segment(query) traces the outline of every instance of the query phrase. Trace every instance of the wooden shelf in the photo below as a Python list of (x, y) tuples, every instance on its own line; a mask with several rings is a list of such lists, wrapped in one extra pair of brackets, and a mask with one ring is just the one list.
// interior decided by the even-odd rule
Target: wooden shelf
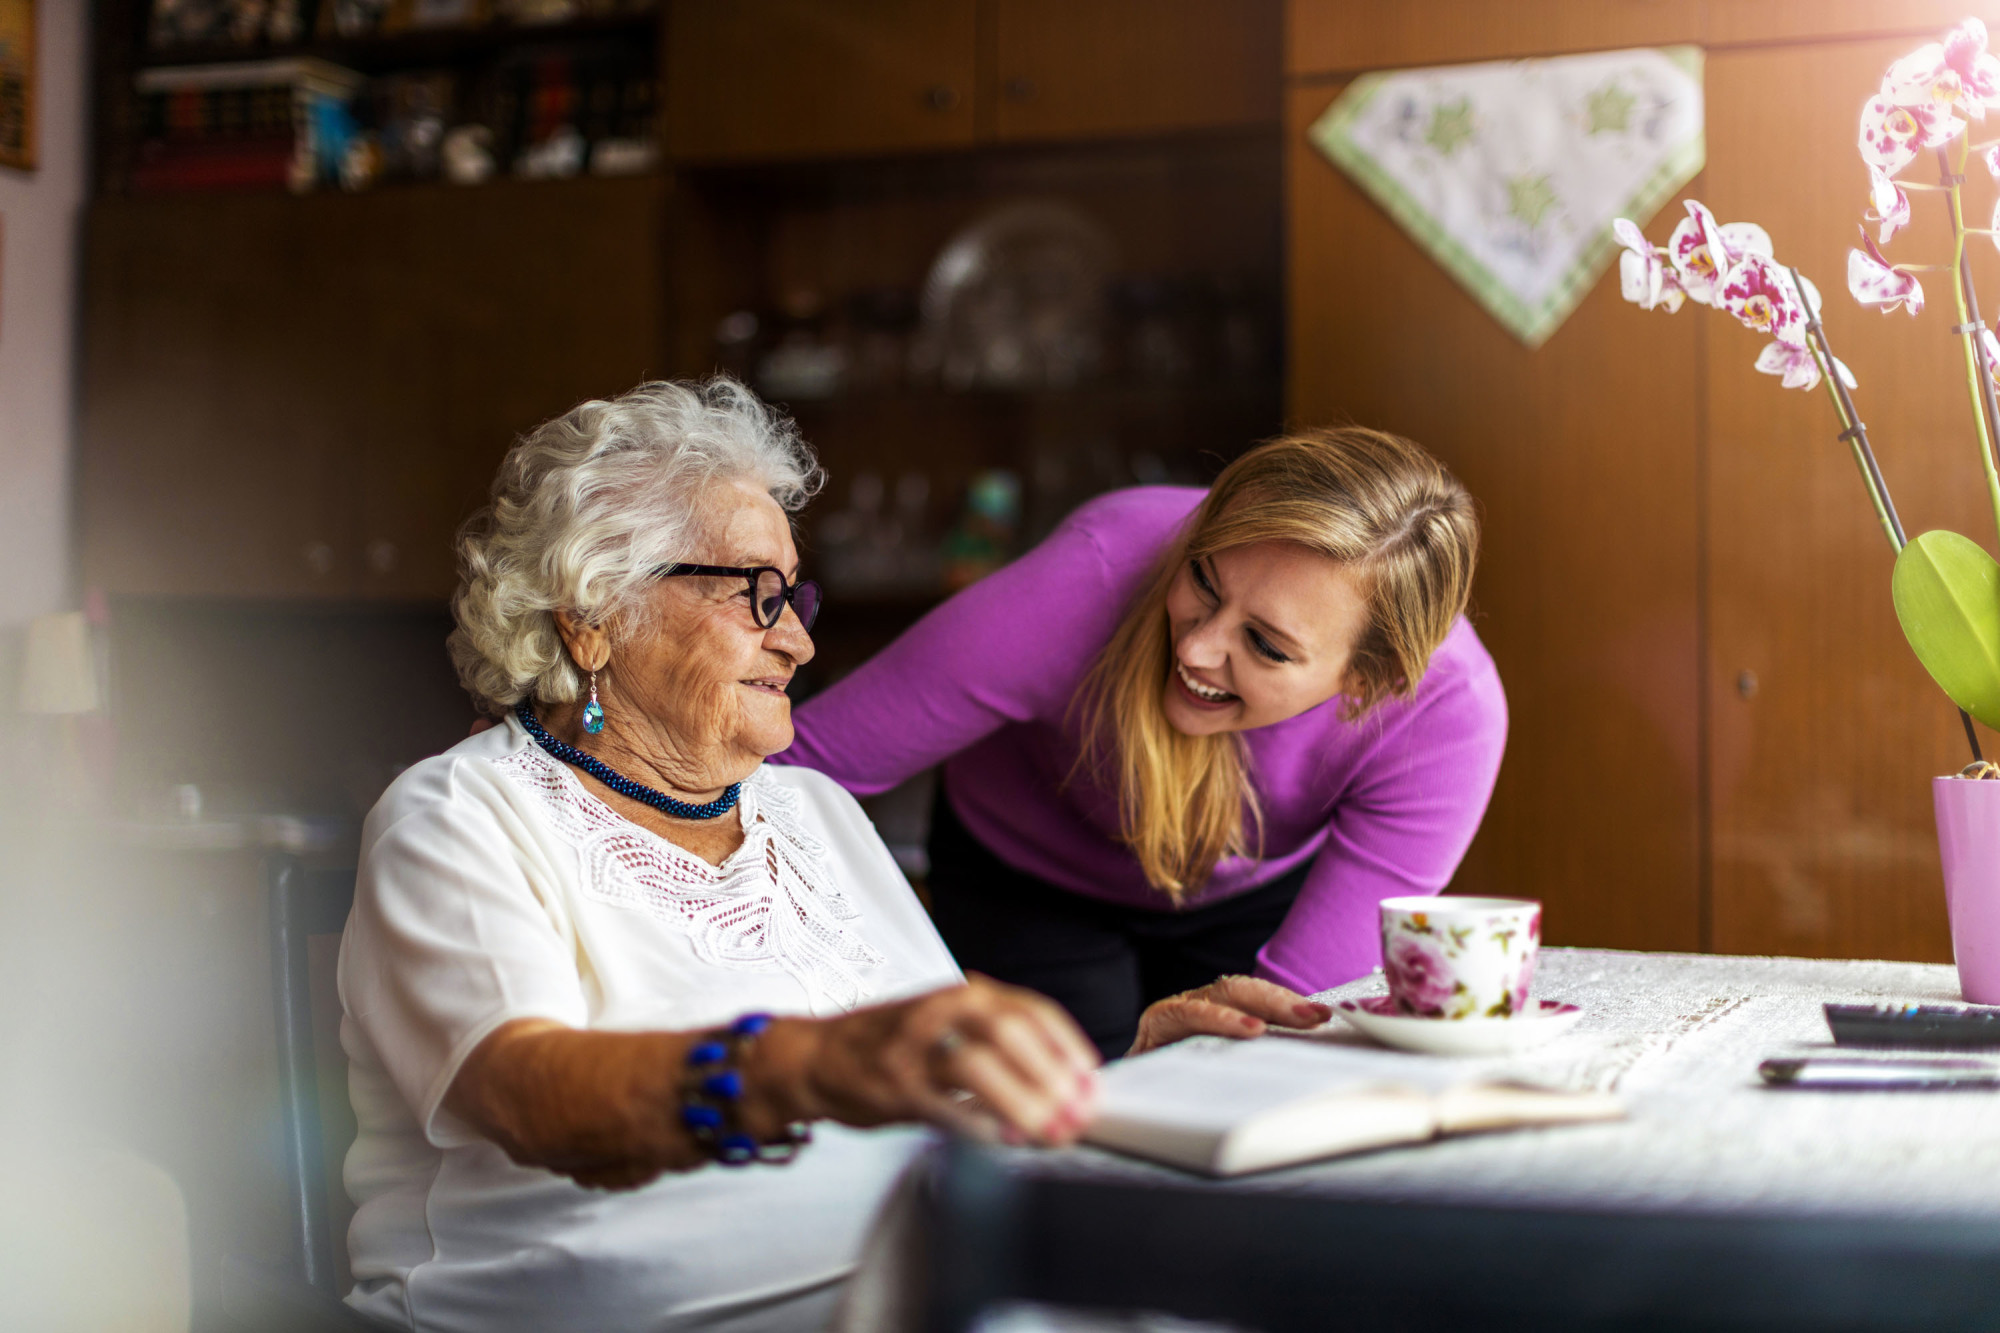
[(651, 40), (659, 25), (658, 10), (644, 13), (586, 18), (558, 24), (532, 25), (493, 23), (476, 27), (423, 29), (390, 34), (309, 42), (285, 46), (208, 45), (141, 51), (138, 63), (141, 69), (305, 57), (321, 59), (366, 73), (431, 65), (471, 63), (515, 47), (627, 38)]
[(798, 418), (835, 414), (894, 412), (933, 413), (1058, 410), (1073, 408), (1089, 410), (1146, 411), (1255, 407), (1281, 398), (1283, 385), (1274, 377), (1240, 381), (1202, 378), (1198, 372), (1188, 380), (1165, 383), (1097, 382), (1059, 389), (994, 390), (988, 389), (953, 390), (938, 388), (865, 390), (816, 399), (787, 401), (769, 395), (769, 401)]

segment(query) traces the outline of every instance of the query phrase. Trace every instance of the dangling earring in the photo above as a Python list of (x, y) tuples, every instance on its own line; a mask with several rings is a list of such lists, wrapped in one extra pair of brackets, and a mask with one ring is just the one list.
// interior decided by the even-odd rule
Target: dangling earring
[(582, 719), (584, 730), (588, 733), (594, 735), (601, 733), (605, 725), (605, 716), (604, 711), (598, 700), (595, 677), (596, 673), (594, 669), (590, 674), (589, 698), (583, 710)]

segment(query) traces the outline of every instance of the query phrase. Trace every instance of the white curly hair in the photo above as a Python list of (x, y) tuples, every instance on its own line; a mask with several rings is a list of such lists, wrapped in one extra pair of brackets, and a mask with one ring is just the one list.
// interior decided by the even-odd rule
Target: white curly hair
[(447, 644), (461, 682), (482, 711), (499, 716), (525, 698), (559, 704), (580, 698), (584, 683), (558, 632), (554, 612), (564, 610), (611, 631), (616, 643), (639, 628), (635, 614), (658, 567), (690, 559), (701, 520), (700, 497), (713, 482), (748, 480), (763, 487), (790, 514), (800, 509), (819, 488), (824, 475), (794, 425), (732, 378), (718, 376), (701, 382), (649, 382), (613, 399), (587, 401), (521, 437), (505, 457), (492, 486), (490, 503), (463, 526), (457, 540), (460, 581), (452, 602), (455, 625)]

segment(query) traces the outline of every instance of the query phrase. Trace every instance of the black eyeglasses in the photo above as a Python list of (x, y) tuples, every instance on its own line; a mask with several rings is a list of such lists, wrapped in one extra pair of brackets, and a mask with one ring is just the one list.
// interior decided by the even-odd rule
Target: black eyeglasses
[(732, 567), (685, 563), (662, 567), (654, 571), (655, 577), (706, 576), (745, 578), (749, 583), (752, 619), (761, 629), (776, 626), (787, 604), (791, 605), (805, 631), (811, 631), (821, 605), (821, 589), (817, 583), (809, 580), (792, 585), (776, 567)]

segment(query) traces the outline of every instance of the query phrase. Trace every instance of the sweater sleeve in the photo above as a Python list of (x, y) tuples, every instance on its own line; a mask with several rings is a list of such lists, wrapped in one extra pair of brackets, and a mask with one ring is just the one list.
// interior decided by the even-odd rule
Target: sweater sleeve
[(884, 792), (1013, 722), (1059, 719), (1123, 608), (1086, 507), (1027, 554), (960, 592), (932, 611), (871, 660), (803, 705), (795, 715), (795, 741), (773, 761), (818, 769), (858, 797)]
[(1477, 653), (1477, 668), (1444, 684), (1434, 697), (1420, 700), (1402, 726), (1392, 726), (1365, 762), (1364, 769), (1333, 811), (1325, 840), (1286, 919), (1258, 955), (1257, 974), (1310, 995), (1365, 975), (1380, 963), (1378, 905), (1385, 897), (1438, 894), (1449, 881), (1482, 821), (1498, 773), (1507, 731), (1506, 702), (1499, 678), (1483, 651)]

